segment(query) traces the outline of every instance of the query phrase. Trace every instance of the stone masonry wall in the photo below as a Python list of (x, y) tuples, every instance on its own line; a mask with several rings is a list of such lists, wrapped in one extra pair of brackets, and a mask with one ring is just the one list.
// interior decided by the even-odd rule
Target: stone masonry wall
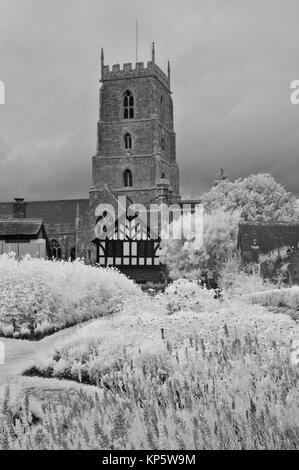
[[(100, 119), (98, 125), (98, 140), (97, 153), (93, 160), (92, 183), (92, 200), (102, 201), (105, 197), (102, 193), (106, 184), (112, 192), (130, 195), (135, 202), (146, 203), (158, 196), (157, 184), (161, 178), (168, 179), (175, 199), (179, 199), (179, 170), (176, 160), (176, 153), (175, 134), (173, 128), (173, 105), (171, 93), (169, 87), (169, 79), (154, 62), (149, 62), (146, 69), (143, 64), (137, 64), (135, 69), (129, 64), (125, 64), (122, 70), (119, 65), (113, 65), (112, 70), (107, 66), (103, 66), (102, 73), (102, 86), (100, 92)], [(124, 94), (128, 89), (134, 97), (134, 119), (124, 119)], [(124, 188), (123, 172), (127, 169), (131, 170), (133, 177), (133, 188)], [(125, 134), (130, 132), (132, 139), (132, 149), (125, 149)]]

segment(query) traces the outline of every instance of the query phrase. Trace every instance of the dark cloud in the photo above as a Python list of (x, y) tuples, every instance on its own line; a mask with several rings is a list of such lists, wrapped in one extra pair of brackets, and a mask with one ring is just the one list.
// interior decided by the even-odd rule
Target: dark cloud
[(298, 194), (299, 107), (290, 105), (290, 82), (299, 78), (298, 56), (299, 32), (297, 23), (299, 8), (298, 0), (252, 0), (248, 2), (237, 0), (189, 0), (185, 2), (175, 0), (112, 2), (100, 0), (0, 0), (0, 79), (6, 82), (6, 104), (0, 108), (0, 200), (7, 200), (17, 195), (32, 199), (41, 199), (71, 197), (87, 197), (91, 179), (91, 159), (96, 147), (96, 125), (98, 110), (99, 48), (105, 46), (105, 63), (135, 61), (135, 19), (139, 20), (140, 41), (139, 58), (146, 61), (149, 57), (150, 43), (155, 38), (159, 65), (164, 69), (167, 57), (171, 58), (177, 140), (177, 155), (181, 170), (182, 194), (198, 196), (209, 187), (221, 166), (234, 178), (260, 171), (269, 171), (291, 191)]

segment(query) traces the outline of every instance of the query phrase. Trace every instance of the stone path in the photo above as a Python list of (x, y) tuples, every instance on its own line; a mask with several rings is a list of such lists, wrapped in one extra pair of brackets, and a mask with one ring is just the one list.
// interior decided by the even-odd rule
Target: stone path
[(0, 338), (0, 341), (4, 344), (5, 352), (5, 364), (0, 366), (0, 387), (8, 384), (23, 373), (26, 369), (32, 365), (37, 361), (54, 353), (56, 342), (69, 337), (69, 335), (76, 329), (81, 327), (79, 325), (63, 330), (36, 342), (4, 338)]

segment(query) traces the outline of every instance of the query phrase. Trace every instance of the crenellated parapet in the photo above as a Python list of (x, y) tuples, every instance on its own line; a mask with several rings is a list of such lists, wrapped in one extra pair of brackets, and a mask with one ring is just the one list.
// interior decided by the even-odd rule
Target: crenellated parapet
[(125, 63), (122, 67), (118, 64), (113, 64), (111, 70), (109, 65), (102, 65), (102, 75), (101, 80), (102, 82), (116, 80), (131, 79), (147, 77), (151, 76), (156, 78), (170, 91), (170, 73), (168, 73), (168, 76), (162, 71), (156, 63), (152, 61), (148, 61), (146, 65), (142, 62), (137, 62), (134, 67), (132, 63)]

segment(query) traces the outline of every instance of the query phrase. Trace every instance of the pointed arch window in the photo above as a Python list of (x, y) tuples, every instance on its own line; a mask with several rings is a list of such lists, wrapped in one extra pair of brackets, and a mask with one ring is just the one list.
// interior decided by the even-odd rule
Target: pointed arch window
[(123, 179), (124, 187), (132, 187), (133, 185), (133, 181), (132, 172), (128, 169), (124, 171), (123, 175)]
[(61, 260), (62, 256), (62, 251), (60, 246), (57, 240), (55, 239), (54, 239), (50, 241), (50, 242), (52, 257), (57, 260)]
[(130, 133), (126, 133), (124, 137), (125, 149), (132, 149), (132, 137)]
[(124, 95), (124, 119), (134, 119), (134, 98), (132, 94), (129, 90), (127, 90)]

